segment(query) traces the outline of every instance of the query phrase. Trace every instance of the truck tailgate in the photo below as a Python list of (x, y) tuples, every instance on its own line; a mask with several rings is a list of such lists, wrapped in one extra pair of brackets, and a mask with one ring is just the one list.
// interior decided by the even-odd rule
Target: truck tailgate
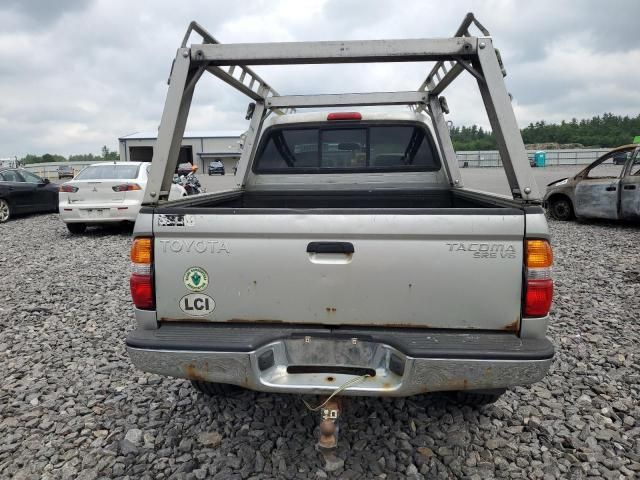
[(391, 211), (374, 213), (194, 214), (178, 219), (156, 214), (154, 219), (156, 292), (163, 292), (156, 300), (158, 321), (257, 322), (282, 322), (304, 324), (399, 326), (459, 329), (516, 330), (520, 322), (523, 263), (524, 213), (510, 208), (449, 213), (423, 213), (419, 210), (400, 214)]

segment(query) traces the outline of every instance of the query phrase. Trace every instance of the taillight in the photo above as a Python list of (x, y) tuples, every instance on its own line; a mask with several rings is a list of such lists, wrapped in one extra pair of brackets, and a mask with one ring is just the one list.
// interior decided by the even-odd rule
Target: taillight
[(113, 186), (112, 188), (115, 192), (130, 191), (141, 190), (141, 189), (140, 185), (133, 183), (129, 183), (125, 184), (122, 184)]
[(78, 191), (78, 187), (77, 187), (70, 185), (64, 184), (59, 187), (59, 192), (61, 192), (74, 193)]
[(137, 309), (152, 310), (155, 308), (155, 300), (153, 280), (153, 261), (152, 238), (146, 237), (139, 237), (134, 239), (130, 255), (132, 263), (132, 273), (130, 279), (130, 289), (133, 302)]
[(331, 121), (332, 120), (360, 120), (363, 118), (359, 112), (336, 112), (332, 113), (328, 113), (327, 120)]
[(547, 315), (551, 307), (553, 292), (553, 284), (551, 267), (553, 262), (553, 255), (551, 247), (547, 240), (526, 240), (526, 258), (525, 262), (526, 272), (526, 287), (523, 313), (524, 317), (542, 317)]

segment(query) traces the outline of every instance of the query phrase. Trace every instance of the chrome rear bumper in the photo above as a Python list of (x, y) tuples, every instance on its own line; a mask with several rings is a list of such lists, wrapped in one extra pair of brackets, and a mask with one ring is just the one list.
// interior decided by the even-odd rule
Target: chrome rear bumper
[[(553, 348), (547, 340), (543, 343), (538, 342), (539, 356), (529, 349), (518, 358), (517, 353), (508, 358), (477, 355), (484, 358), (464, 358), (459, 349), (453, 349), (450, 355), (442, 351), (440, 357), (420, 358), (406, 354), (389, 344), (369, 339), (307, 335), (301, 334), (273, 340), (250, 351), (217, 351), (143, 347), (135, 346), (136, 341), (128, 341), (127, 349), (132, 362), (141, 370), (174, 377), (238, 385), (249, 389), (266, 392), (328, 394), (356, 376), (368, 373), (369, 377), (344, 391), (343, 395), (406, 396), (433, 391), (494, 389), (530, 384), (543, 378), (552, 363)], [(461, 342), (470, 334), (459, 333)]]

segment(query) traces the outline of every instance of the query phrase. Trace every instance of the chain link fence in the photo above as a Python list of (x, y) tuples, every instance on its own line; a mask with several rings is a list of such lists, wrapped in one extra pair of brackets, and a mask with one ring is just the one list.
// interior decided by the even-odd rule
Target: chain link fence
[[(578, 149), (556, 150), (545, 150), (546, 154), (546, 166), (576, 165), (589, 164), (611, 149), (602, 148), (600, 149)], [(502, 162), (498, 151), (460, 151), (456, 153), (460, 168), (502, 167)], [(527, 150), (527, 155), (531, 164), (533, 164), (534, 155), (536, 151), (532, 150)]]

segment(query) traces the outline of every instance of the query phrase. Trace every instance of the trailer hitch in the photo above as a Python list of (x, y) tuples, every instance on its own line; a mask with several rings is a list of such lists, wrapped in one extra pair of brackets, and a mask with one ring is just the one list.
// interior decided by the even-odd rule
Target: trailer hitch
[(330, 471), (338, 470), (344, 466), (344, 460), (337, 456), (338, 446), (338, 438), (339, 428), (338, 421), (341, 415), (343, 403), (342, 399), (336, 396), (349, 387), (361, 382), (370, 376), (368, 373), (351, 379), (343, 384), (317, 406), (313, 407), (303, 399), (303, 402), (309, 411), (320, 413), (320, 422), (319, 429), (320, 435), (315, 447), (322, 455), (325, 461), (325, 470)]
[(327, 400), (320, 412), (320, 435), (316, 445), (316, 450), (322, 454), (325, 462), (325, 469), (329, 471), (334, 471), (340, 468), (344, 465), (344, 461), (337, 456), (339, 427), (338, 422), (341, 412), (341, 399), (337, 398)]

